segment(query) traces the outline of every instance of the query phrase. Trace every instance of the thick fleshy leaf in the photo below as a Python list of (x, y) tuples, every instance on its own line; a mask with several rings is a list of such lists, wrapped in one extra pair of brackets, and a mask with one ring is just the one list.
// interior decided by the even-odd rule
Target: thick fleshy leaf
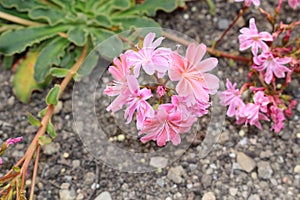
[(29, 11), (34, 8), (39, 7), (44, 7), (45, 5), (38, 1), (28, 1), (24, 2), (24, 0), (0, 0), (0, 5), (1, 3), (4, 7), (11, 8), (15, 8), (19, 11), (25, 12), (23, 11)]
[(34, 77), (38, 82), (42, 82), (45, 78), (50, 72), (50, 69), (52, 65), (59, 65), (63, 56), (65, 55), (65, 49), (69, 46), (69, 42), (67, 39), (60, 37), (56, 37), (49, 43), (43, 48), (39, 54), (37, 61), (34, 68)]
[(31, 93), (35, 90), (42, 90), (46, 84), (46, 83), (41, 84), (37, 82), (36, 81), (33, 76), (34, 72), (34, 66), (38, 56), (38, 52), (28, 52), (25, 59), (20, 60), (17, 65), (17, 69), (13, 82), (14, 91), (19, 100), (20, 100), (25, 103), (28, 103), (30, 99), (31, 95)]
[(58, 33), (67, 30), (67, 27), (65, 26), (50, 27), (46, 26), (41, 26), (39, 27), (32, 27), (24, 28), (13, 31), (8, 31), (4, 33), (0, 36), (0, 52), (7, 55), (11, 55), (16, 53), (20, 53), (24, 51), (27, 47), (31, 46), (44, 40), (52, 37)]
[(100, 26), (107, 27), (111, 26), (111, 22), (107, 16), (100, 14), (98, 14), (95, 18), (94, 23)]
[(59, 96), (60, 87), (59, 85), (55, 85), (49, 92), (46, 98), (46, 102), (48, 105), (52, 105), (56, 106), (58, 103), (58, 96), (59, 98), (58, 94)]
[(139, 17), (135, 16), (131, 17), (119, 17), (116, 15), (115, 15), (111, 17), (112, 22), (115, 24), (119, 24), (119, 26), (121, 26), (123, 30), (128, 30), (132, 28), (133, 27), (159, 27), (160, 25), (152, 19), (144, 17)]
[(114, 32), (109, 31), (104, 29), (90, 28), (88, 30), (89, 34), (90, 33), (93, 45), (95, 47), (103, 41), (108, 38), (114, 35)]
[(78, 46), (82, 46), (87, 42), (87, 38), (88, 34), (86, 30), (83, 26), (76, 26), (74, 27), (68, 31), (67, 36), (68, 34), (68, 39), (72, 42)]
[(2, 62), (2, 64), (5, 70), (6, 68), (7, 70), (11, 68), (13, 64), (14, 58), (14, 56), (4, 56)]
[(129, 9), (132, 3), (130, 0), (101, 0), (97, 2), (99, 3), (95, 3), (94, 8), (94, 12), (97, 13), (104, 13), (108, 15), (112, 13), (112, 11), (117, 10), (124, 10)]
[(167, 0), (169, 1), (163, 0), (145, 0), (144, 2), (133, 7), (125, 11), (124, 13), (129, 14), (138, 14), (142, 15), (146, 14), (148, 16), (155, 16), (155, 15), (158, 10), (162, 10), (166, 12), (170, 12), (176, 9), (178, 5), (177, 6), (177, 1), (179, 0)]
[(59, 10), (51, 8), (43, 8), (37, 7), (39, 8), (32, 9), (29, 13), (30, 18), (35, 19), (42, 19), (47, 21), (51, 26), (55, 25), (64, 20), (65, 12), (64, 14), (63, 10)]

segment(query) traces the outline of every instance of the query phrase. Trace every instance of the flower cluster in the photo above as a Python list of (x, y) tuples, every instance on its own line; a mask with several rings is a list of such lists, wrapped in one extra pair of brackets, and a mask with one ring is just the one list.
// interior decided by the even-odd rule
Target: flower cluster
[[(261, 120), (269, 121), (271, 120), (273, 124), (271, 128), (273, 130), (277, 133), (284, 127), (283, 122), (287, 117), (291, 116), (291, 110), (298, 103), (281, 93), (291, 80), (291, 76), (296, 67), (300, 62), (293, 55), (294, 50), (292, 45), (284, 47), (272, 46), (273, 41), (281, 34), (285, 32), (283, 43), (289, 40), (291, 33), (291, 27), (281, 24), (277, 30), (273, 34), (266, 32), (259, 32), (256, 26), (254, 18), (251, 18), (249, 24), (249, 28), (242, 28), (239, 35), (240, 51), (241, 51), (251, 48), (252, 56), (252, 63), (251, 70), (248, 76), (251, 80), (244, 84), (241, 89), (236, 89), (237, 83), (232, 84), (228, 79), (226, 84), (227, 90), (221, 93), (221, 105), (228, 106), (227, 116), (231, 117), (235, 117), (238, 124), (246, 124), (254, 125), (260, 129), (261, 129)], [(251, 94), (251, 101), (245, 104), (242, 98), (242, 93), (249, 90)], [(260, 82), (261, 87), (257, 87)]]
[[(23, 138), (22, 137), (18, 137), (16, 138), (9, 138), (6, 142), (2, 144), (2, 146), (0, 150), (0, 156), (2, 156), (6, 149), (11, 145), (21, 142)], [(3, 161), (1, 157), (0, 158), (0, 165), (4, 164), (3, 163)]]
[[(137, 129), (139, 130), (139, 135), (146, 134), (140, 139), (143, 143), (151, 140), (156, 141), (158, 146), (163, 146), (170, 140), (174, 145), (178, 145), (181, 141), (180, 134), (187, 133), (198, 118), (208, 113), (208, 109), (210, 106), (210, 95), (215, 94), (219, 87), (219, 79), (214, 75), (207, 72), (215, 68), (218, 62), (216, 58), (209, 58), (202, 60), (207, 48), (204, 44), (197, 45), (195, 44), (190, 44), (187, 49), (185, 58), (176, 51), (160, 46), (164, 38), (162, 37), (155, 39), (155, 33), (149, 33), (144, 39), (142, 48), (137, 46), (137, 50), (128, 50), (117, 58), (114, 59), (113, 64), (108, 70), (114, 79), (110, 85), (104, 90), (104, 94), (111, 96), (116, 96), (112, 103), (107, 107), (107, 111), (117, 112), (125, 107), (124, 117), (129, 124), (135, 117)], [(144, 73), (155, 78), (157, 83), (150, 85), (140, 85), (138, 79), (142, 73), (140, 72), (143, 68)], [(176, 87), (172, 88), (168, 82), (169, 80), (176, 82)], [(151, 104), (148, 102), (156, 102)]]
[[(261, 0), (235, 0), (235, 2), (242, 2), (244, 1), (245, 6), (250, 7), (252, 3), (256, 6), (259, 6), (261, 4), (260, 1)], [(299, 4), (300, 6), (300, 0), (288, 0), (288, 2), (289, 6), (293, 8), (294, 9), (296, 9)]]

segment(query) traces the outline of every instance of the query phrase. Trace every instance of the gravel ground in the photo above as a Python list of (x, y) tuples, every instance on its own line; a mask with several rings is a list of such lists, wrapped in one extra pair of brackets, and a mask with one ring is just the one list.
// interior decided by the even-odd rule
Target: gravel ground
[[(262, 132), (256, 129), (235, 125), (232, 120), (226, 118), (221, 136), (209, 155), (203, 158), (200, 140), (195, 141), (186, 151), (174, 150), (174, 156), (181, 157), (173, 162), (161, 156), (154, 156), (144, 162), (150, 162), (150, 165), (164, 167), (147, 173), (130, 173), (122, 172), (95, 160), (88, 152), (73, 127), (72, 102), (72, 87), (71, 84), (65, 93), (53, 119), (58, 135), (54, 143), (45, 146), (40, 160), (39, 173), (36, 190), (36, 199), (87, 200), (91, 199), (102, 200), (117, 199), (182, 200), (245, 199), (249, 200), (272, 199), (300, 199), (300, 131), (300, 105), (295, 111), (293, 117), (286, 122), (284, 129), (278, 136), (269, 131), (269, 125), (264, 124)], [(12, 90), (12, 72), (4, 71), (1, 66), (0, 71), (0, 136), (2, 140), (19, 135), (23, 135), (25, 140), (13, 148), (9, 149), (3, 158), (5, 163), (0, 169), (1, 175), (21, 156), (34, 135), (36, 128), (29, 126), (26, 116), (28, 111), (34, 114), (45, 107), (44, 98), (47, 92), (35, 93), (30, 104), (26, 105), (20, 103), (14, 96)], [(163, 26), (183, 33), (208, 45), (220, 35), (237, 13), (241, 5), (230, 0), (216, 0), (216, 16), (210, 15), (205, 1), (191, 1), (186, 10), (179, 10), (171, 14), (159, 13), (157, 19)], [(117, 123), (120, 128), (119, 122), (108, 115), (105, 130), (109, 133), (108, 138), (118, 146), (130, 150), (140, 148), (136, 151), (143, 151), (150, 152), (158, 149), (151, 143), (143, 146), (132, 139), (131, 135), (122, 134), (113, 123)], [(218, 74), (222, 80), (228, 78), (239, 83), (246, 79), (246, 66), (241, 63), (230, 64), (227, 59), (220, 59)], [(237, 36), (239, 28), (247, 24), (248, 19), (253, 16), (257, 16), (260, 23), (258, 11), (249, 11), (228, 34), (220, 45), (220, 49), (234, 53), (238, 48)], [(294, 81), (288, 91), (295, 98), (300, 102), (300, 87), (299, 79)], [(285, 12), (289, 13), (284, 20), (288, 22), (299, 17), (295, 11), (285, 7)], [(263, 7), (269, 11), (273, 1), (263, 1)], [(99, 121), (103, 120), (100, 108), (98, 112)], [(259, 23), (257, 27), (261, 30), (266, 25)], [(30, 180), (26, 184), (30, 185)]]

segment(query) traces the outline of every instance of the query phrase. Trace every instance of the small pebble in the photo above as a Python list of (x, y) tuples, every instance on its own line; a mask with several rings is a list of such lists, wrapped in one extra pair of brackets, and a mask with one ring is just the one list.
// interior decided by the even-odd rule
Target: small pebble
[(117, 140), (120, 142), (124, 141), (125, 139), (125, 135), (123, 134), (121, 134), (117, 136)]
[(184, 14), (183, 17), (185, 20), (189, 19), (189, 15), (188, 14)]

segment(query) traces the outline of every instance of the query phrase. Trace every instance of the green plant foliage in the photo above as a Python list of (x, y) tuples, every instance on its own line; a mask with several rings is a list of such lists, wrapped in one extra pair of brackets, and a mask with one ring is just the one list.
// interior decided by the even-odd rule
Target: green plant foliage
[[(9, 19), (7, 24), (0, 31), (0, 54), (11, 55), (24, 52), (29, 48), (37, 48), (40, 52), (38, 55), (36, 64), (34, 67), (34, 77), (37, 82), (43, 82), (48, 76), (52, 67), (70, 68), (76, 61), (81, 52), (82, 47), (90, 43), (89, 48), (90, 50), (106, 39), (117, 33), (133, 28), (144, 27), (157, 27), (160, 25), (149, 17), (154, 16), (158, 10), (170, 12), (177, 8), (179, 0), (170, 0), (166, 1), (160, 0), (146, 0), (139, 4), (134, 0), (49, 0), (45, 1), (33, 0), (0, 0), (0, 11), (34, 23), (22, 23), (12, 24)], [(89, 69), (78, 72), (80, 76), (88, 74), (86, 73), (80, 74), (80, 72), (89, 72), (96, 64), (94, 59), (91, 66), (85, 65)], [(115, 44), (121, 44), (122, 42), (119, 38), (115, 38)], [(113, 55), (110, 53), (109, 57)]]
[(48, 134), (52, 139), (56, 138), (57, 135), (54, 127), (52, 123), (50, 122), (49, 121), (47, 128), (47, 130), (46, 130)]
[(35, 90), (41, 90), (47, 85), (47, 81), (43, 83), (39, 83), (33, 78), (34, 70), (34, 66), (38, 56), (38, 52), (31, 52), (31, 51), (26, 54), (25, 58), (22, 59), (18, 61), (16, 73), (13, 80), (13, 85), (14, 91), (16, 95), (22, 102), (27, 103), (29, 102), (31, 95), (31, 93)]
[(38, 141), (41, 146), (47, 145), (48, 144), (52, 142), (52, 140), (49, 136), (45, 135), (43, 135), (39, 137)]
[(69, 72), (69, 70), (64, 68), (57, 68), (53, 67), (50, 72), (52, 76), (60, 78), (62, 78), (66, 76), (67, 76), (67, 75)]
[(30, 113), (28, 113), (28, 119), (31, 125), (38, 127), (42, 124), (41, 123), (40, 120), (39, 120)]
[(46, 102), (48, 105), (52, 105), (56, 106), (58, 103), (58, 97), (60, 89), (60, 86), (59, 85), (55, 85), (49, 92), (46, 98)]
[(40, 52), (36, 63), (34, 69), (34, 78), (39, 82), (43, 81), (48, 74), (49, 76), (50, 68), (51, 66), (55, 65), (59, 65), (61, 62), (62, 57), (66, 54), (64, 50), (69, 46), (69, 43), (67, 39), (60, 37), (56, 37), (48, 43), (45, 46)]

